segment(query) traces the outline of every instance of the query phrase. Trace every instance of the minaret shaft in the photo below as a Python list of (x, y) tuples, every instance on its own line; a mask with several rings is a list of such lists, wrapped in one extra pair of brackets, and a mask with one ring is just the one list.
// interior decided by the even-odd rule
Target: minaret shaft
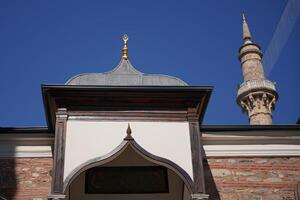
[(274, 83), (270, 81), (265, 79), (264, 71), (262, 61), (262, 53), (259, 45), (253, 43), (251, 37), (250, 30), (243, 14), (243, 37), (244, 43), (239, 50), (239, 59), (241, 63), (244, 81), (240, 86), (238, 90), (237, 99), (237, 103), (241, 106), (242, 110), (248, 114), (250, 124), (255, 125), (263, 125), (272, 124), (272, 110), (274, 109), (275, 103), (278, 97)]
[(242, 46), (239, 53), (240, 53), (240, 60), (242, 68), (244, 80), (245, 81), (257, 79), (265, 79), (263, 67), (262, 62), (262, 54), (259, 46), (255, 44), (251, 43)]

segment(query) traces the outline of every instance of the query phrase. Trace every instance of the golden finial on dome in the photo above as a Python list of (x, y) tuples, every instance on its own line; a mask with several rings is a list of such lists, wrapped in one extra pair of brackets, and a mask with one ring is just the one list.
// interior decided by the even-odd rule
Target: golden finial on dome
[(127, 45), (128, 37), (125, 33), (123, 36), (123, 38), (124, 46), (122, 51), (123, 53), (122, 57), (124, 60), (128, 60), (128, 50)]

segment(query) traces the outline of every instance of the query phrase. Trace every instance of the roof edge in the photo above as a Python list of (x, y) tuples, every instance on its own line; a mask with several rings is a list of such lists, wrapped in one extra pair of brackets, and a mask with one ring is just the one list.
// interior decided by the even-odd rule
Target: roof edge
[(41, 84), (42, 90), (45, 89), (49, 88), (62, 89), (117, 89), (115, 90), (120, 89), (127, 90), (125, 89), (132, 90), (140, 90), (149, 89), (149, 90), (153, 89), (172, 90), (201, 90), (212, 91), (214, 87), (212, 86), (189, 86), (191, 85), (183, 86), (162, 85), (134, 85), (130, 86), (126, 85), (73, 85), (55, 84)]
[(300, 125), (298, 124), (277, 124), (279, 125), (274, 124), (272, 125), (201, 125), (200, 128), (201, 132), (216, 132), (235, 131), (260, 131), (258, 130), (270, 131), (275, 130), (273, 131), (280, 130), (300, 130)]
[(45, 133), (51, 133), (51, 132), (48, 127), (44, 126), (38, 126), (40, 127), (36, 126), (38, 127), (0, 127), (0, 134), (11, 133), (38, 133), (36, 134)]

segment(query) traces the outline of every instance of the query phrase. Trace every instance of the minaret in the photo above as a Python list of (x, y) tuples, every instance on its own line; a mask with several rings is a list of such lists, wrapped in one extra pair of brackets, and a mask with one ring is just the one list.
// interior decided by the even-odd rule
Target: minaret
[(243, 13), (243, 38), (244, 42), (239, 51), (239, 59), (241, 63), (244, 81), (239, 87), (237, 94), (237, 102), (242, 108), (243, 112), (247, 112), (249, 119), (250, 125), (267, 125), (272, 124), (272, 111), (274, 108), (278, 95), (276, 91), (275, 84), (270, 81), (265, 79), (264, 71), (262, 61), (262, 54), (260, 46), (252, 42), (251, 35), (248, 25), (245, 18)]

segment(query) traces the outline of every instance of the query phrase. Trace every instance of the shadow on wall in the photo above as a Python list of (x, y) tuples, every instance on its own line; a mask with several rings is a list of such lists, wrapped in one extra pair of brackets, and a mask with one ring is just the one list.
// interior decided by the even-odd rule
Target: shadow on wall
[(0, 200), (13, 200), (15, 196), (15, 194), (17, 190), (17, 184), (16, 175), (14, 153), (15, 149), (13, 145), (7, 144), (1, 144), (0, 147)]
[(220, 200), (219, 192), (218, 191), (215, 183), (210, 169), (208, 164), (207, 160), (204, 160), (203, 165), (204, 171), (204, 175), (205, 183), (206, 193), (209, 194), (210, 198), (210, 199), (215, 200)]

